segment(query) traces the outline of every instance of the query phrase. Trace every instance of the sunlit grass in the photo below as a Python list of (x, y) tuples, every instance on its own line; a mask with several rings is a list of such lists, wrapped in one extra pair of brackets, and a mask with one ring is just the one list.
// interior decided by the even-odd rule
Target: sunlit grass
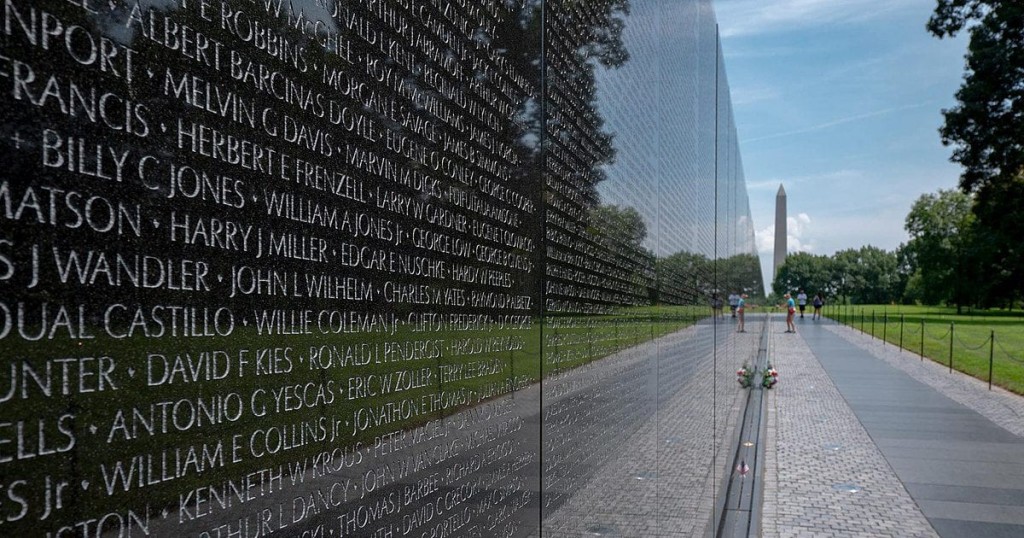
[(1020, 394), (1024, 395), (1024, 312), (1012, 312), (1004, 310), (966, 310), (958, 315), (954, 307), (886, 305), (867, 305), (847, 306), (837, 305), (826, 308), (827, 316), (891, 343), (945, 365), (952, 363), (952, 368)]

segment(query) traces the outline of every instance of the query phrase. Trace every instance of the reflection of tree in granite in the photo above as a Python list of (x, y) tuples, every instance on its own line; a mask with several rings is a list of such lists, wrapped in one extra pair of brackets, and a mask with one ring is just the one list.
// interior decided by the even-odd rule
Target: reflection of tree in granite
[(667, 304), (704, 304), (714, 293), (725, 292), (749, 293), (752, 297), (762, 296), (761, 267), (756, 256), (752, 254), (738, 254), (714, 261), (703, 255), (690, 252), (677, 252), (677, 253), (657, 259), (657, 302)]
[(655, 299), (659, 304), (669, 304), (692, 305), (702, 304), (704, 298), (709, 297), (715, 288), (713, 264), (707, 257), (700, 254), (689, 252), (680, 252), (658, 259), (656, 264), (657, 276), (657, 291)]
[(763, 293), (760, 266), (756, 256), (752, 254), (739, 254), (714, 261), (700, 254), (689, 252), (680, 252), (657, 259), (657, 275), (658, 279), (656, 301), (660, 304), (683, 304), (687, 305), (704, 304), (711, 299), (713, 294), (723, 292), (727, 295), (732, 292), (748, 293), (753, 297), (760, 297)]
[(647, 236), (647, 227), (640, 214), (635, 208), (629, 207), (622, 208), (611, 204), (604, 204), (591, 210), (588, 231), (597, 235), (604, 236), (637, 252), (648, 250), (643, 247), (643, 243)]
[[(629, 59), (621, 36), (630, 3), (621, 1), (591, 3), (557, 2), (545, 4), (544, 69), (543, 179), (548, 243), (547, 274), (553, 285), (548, 285), (547, 308), (552, 311), (583, 313), (609, 313), (618, 305), (649, 304), (650, 256), (637, 252), (628, 239), (624, 242), (607, 240), (613, 233), (607, 226), (624, 224), (628, 228), (614, 234), (635, 233), (628, 218), (619, 222), (609, 214), (591, 212), (602, 205), (596, 186), (607, 178), (604, 166), (614, 162), (615, 154), (611, 134), (604, 130), (604, 119), (597, 107), (595, 71), (600, 68), (613, 69), (624, 64)], [(591, 261), (583, 266), (566, 262), (580, 257)], [(587, 229), (600, 231), (600, 235), (588, 233)]]
[(630, 271), (617, 275), (623, 288), (620, 303), (626, 305), (634, 305), (649, 304), (648, 297), (654, 282), (654, 254), (642, 244), (647, 238), (647, 227), (639, 212), (635, 208), (629, 207), (621, 208), (615, 205), (604, 204), (591, 209), (586, 232), (589, 240), (615, 254), (621, 262), (620, 267), (628, 267)]
[[(548, 83), (559, 77), (567, 77), (578, 92), (573, 98), (574, 104), (583, 103), (587, 110), (575, 110), (561, 118), (576, 121), (579, 114), (598, 121), (597, 128), (592, 132), (585, 133), (588, 137), (597, 136), (602, 139), (606, 154), (593, 163), (594, 167), (613, 158), (614, 152), (610, 144), (611, 134), (598, 132), (602, 123), (596, 109), (593, 73), (594, 61), (607, 68), (618, 67), (628, 61), (629, 55), (622, 40), (622, 33), (629, 10), (629, 0), (604, 0), (596, 2), (526, 0), (521, 3), (518, 17), (510, 17), (498, 26), (498, 33), (519, 47), (510, 49), (508, 58), (514, 62), (518, 71), (530, 79), (534, 88), (541, 88), (541, 65), (548, 65)], [(530, 136), (528, 145), (539, 158), (541, 147), (535, 143), (543, 138), (544, 122), (558, 124), (556, 105), (549, 100), (540, 105), (532, 100), (523, 103), (521, 120)], [(543, 29), (541, 25), (545, 20), (560, 25), (572, 25), (575, 50), (565, 53), (573, 56), (576, 69), (551, 71), (552, 57), (541, 58), (545, 46), (557, 48), (556, 41), (564, 38), (557, 28)], [(548, 134), (558, 136), (558, 131), (549, 129)]]
[(718, 289), (749, 294), (754, 302), (763, 296), (764, 291), (763, 280), (759, 261), (756, 255), (751, 253), (740, 253), (717, 261)]
[[(612, 162), (614, 155), (610, 134), (601, 130), (603, 122), (596, 108), (593, 70), (597, 63), (607, 68), (619, 66), (629, 58), (620, 36), (629, 6), (628, 0), (588, 2), (525, 0), (519, 3), (517, 15), (498, 22), (495, 33), (502, 37), (508, 59), (536, 93), (520, 104), (514, 123), (522, 129), (515, 136), (522, 164), (514, 171), (516, 180), (535, 196), (536, 207), (545, 207), (525, 223), (536, 237), (545, 237), (545, 227), (558, 226), (562, 233), (573, 235), (578, 227), (586, 227), (587, 210), (599, 204), (595, 186), (605, 177), (601, 166)], [(547, 255), (547, 249), (540, 248), (534, 253), (535, 266), (542, 268), (554, 262)], [(546, 212), (557, 212), (568, 221), (549, 218), (542, 220)], [(536, 290), (544, 284), (538, 280)]]

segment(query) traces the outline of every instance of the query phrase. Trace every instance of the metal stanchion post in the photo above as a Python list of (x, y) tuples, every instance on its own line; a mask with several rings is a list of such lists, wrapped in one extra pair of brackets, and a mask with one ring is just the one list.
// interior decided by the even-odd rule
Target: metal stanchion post
[(923, 361), (924, 355), (924, 327), (925, 325), (923, 317), (921, 320), (921, 342), (920, 353), (921, 361)]
[(953, 348), (954, 328), (954, 324), (955, 323), (951, 322), (950, 327), (950, 335), (949, 358), (949, 372), (952, 373), (953, 357)]
[(994, 349), (994, 342), (995, 338), (993, 329), (990, 334), (990, 347), (989, 368), (988, 387), (991, 392), (992, 386), (993, 369)]
[(884, 313), (883, 316), (883, 339), (882, 337), (883, 346), (885, 346), (887, 342), (886, 343), (887, 337), (887, 313)]
[(902, 353), (903, 346), (904, 324), (904, 314), (900, 314), (900, 338), (899, 343), (900, 349), (900, 353)]

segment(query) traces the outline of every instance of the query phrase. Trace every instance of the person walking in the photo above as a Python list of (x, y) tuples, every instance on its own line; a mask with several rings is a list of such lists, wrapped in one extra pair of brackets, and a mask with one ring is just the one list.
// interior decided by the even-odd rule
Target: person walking
[(786, 333), (796, 333), (794, 319), (796, 310), (795, 306), (795, 302), (790, 293), (787, 293), (783, 296), (786, 298), (787, 316), (786, 320), (787, 328)]
[(713, 293), (712, 296), (711, 303), (712, 313), (714, 318), (724, 317), (723, 306), (723, 301), (718, 293)]
[(732, 318), (736, 318), (737, 314), (736, 312), (738, 303), (740, 299), (740, 295), (734, 292), (728, 295), (728, 300), (730, 307)]
[(821, 318), (821, 311), (824, 304), (824, 300), (821, 293), (817, 293), (814, 298), (813, 301), (814, 312), (812, 316), (812, 320), (818, 319), (819, 321)]
[(738, 319), (738, 327), (737, 332), (742, 333), (746, 332), (745, 329), (744, 321), (745, 300), (748, 296), (745, 294), (740, 294), (737, 300), (736, 311), (736, 315)]
[(804, 290), (800, 289), (797, 298), (797, 303), (799, 307), (800, 314), (800, 318), (803, 320), (808, 298)]

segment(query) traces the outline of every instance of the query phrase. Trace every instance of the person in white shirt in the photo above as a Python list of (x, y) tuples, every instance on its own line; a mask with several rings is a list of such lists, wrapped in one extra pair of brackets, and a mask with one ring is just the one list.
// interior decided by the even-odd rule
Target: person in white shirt
[(800, 318), (804, 318), (804, 314), (807, 303), (807, 296), (805, 292), (801, 288), (797, 296), (797, 301), (799, 308), (800, 314)]

